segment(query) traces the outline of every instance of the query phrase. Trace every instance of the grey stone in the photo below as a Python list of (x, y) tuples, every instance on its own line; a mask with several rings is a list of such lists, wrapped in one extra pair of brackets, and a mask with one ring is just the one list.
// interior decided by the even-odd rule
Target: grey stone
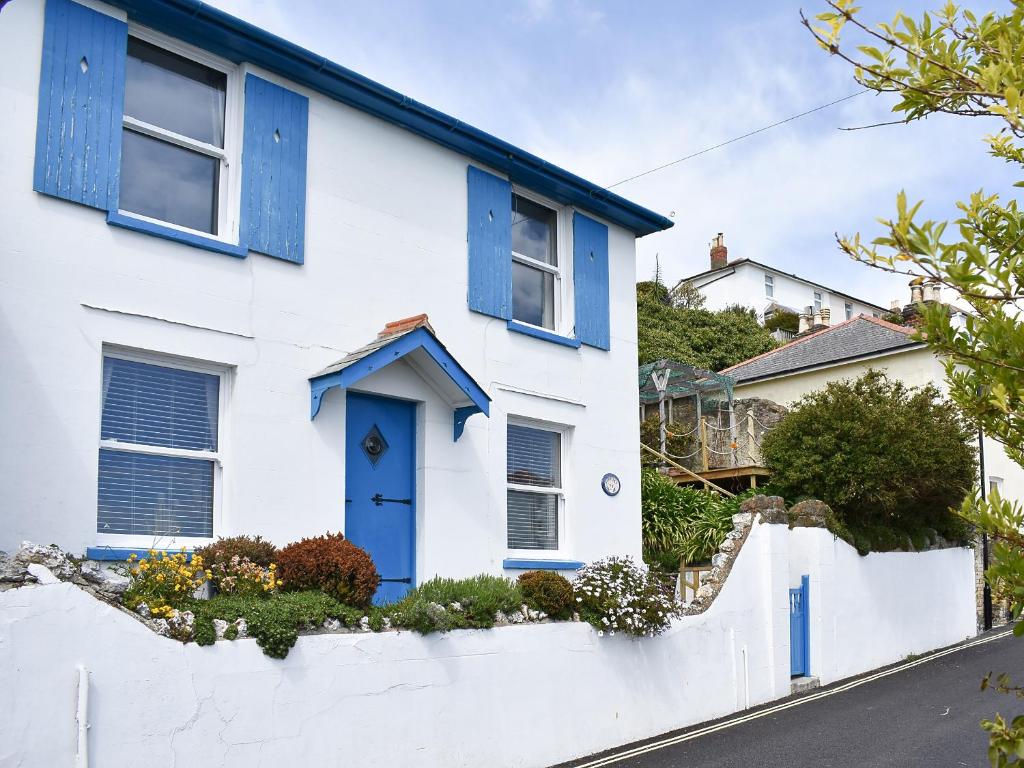
[(168, 621), (165, 619), (156, 619), (149, 622), (152, 629), (159, 635), (169, 637), (170, 635), (170, 627)]
[(460, 602), (456, 601), (449, 604), (449, 609), (456, 612), (462, 612), (463, 608)]
[(523, 613), (519, 611), (516, 611), (508, 615), (508, 622), (511, 624), (521, 624), (526, 619)]
[(717, 569), (723, 566), (727, 563), (729, 558), (727, 554), (720, 552), (713, 555), (711, 559), (711, 562), (713, 569)]
[(37, 563), (29, 563), (27, 566), (28, 573), (35, 577), (36, 581), (42, 585), (46, 585), (60, 583), (61, 580), (55, 576), (51, 570), (45, 566)]
[(0, 590), (11, 588), (27, 583), (34, 583), (37, 579), (30, 574), (25, 565), (9, 555), (5, 552), (0, 551)]
[(151, 618), (151, 613), (148, 604), (144, 602), (139, 603), (135, 610), (137, 614), (144, 618)]
[(500, 610), (496, 612), (494, 619), (496, 624), (501, 625), (509, 623), (508, 616)]
[(805, 500), (794, 505), (789, 511), (790, 527), (817, 527), (822, 528), (826, 527), (826, 521), (832, 510), (827, 504), (818, 500)]
[(762, 522), (768, 524), (788, 524), (788, 518), (783, 499), (778, 496), (770, 496), (758, 495), (743, 501), (740, 508), (742, 514), (759, 515)]
[(216, 640), (223, 640), (229, 623), (225, 620), (219, 619), (214, 619), (213, 623), (215, 631)]
[(167, 621), (169, 634), (173, 638), (183, 641), (187, 641), (192, 639), (194, 633), (195, 617), (193, 613), (189, 611), (180, 611), (174, 610)]
[(697, 590), (694, 602), (713, 597), (716, 593), (714, 586), (708, 583), (705, 583)]
[(364, 616), (360, 619), (359, 624), (361, 631), (366, 632), (372, 631), (370, 625), (369, 618), (366, 616)]
[(724, 553), (729, 554), (733, 553), (736, 549), (736, 541), (733, 539), (727, 538), (722, 543), (719, 548), (720, 552)]
[(335, 632), (339, 631), (342, 627), (342, 623), (340, 620), (333, 618), (327, 618), (323, 623), (323, 628), (330, 632)]
[(234, 623), (238, 633), (238, 638), (243, 638), (248, 637), (248, 628), (247, 621), (243, 618), (238, 618)]
[(115, 595), (120, 595), (124, 593), (130, 584), (130, 578), (109, 568), (105, 568), (95, 561), (87, 561), (82, 565), (81, 575), (84, 580), (96, 586), (99, 592)]
[(732, 522), (735, 527), (746, 527), (752, 524), (752, 514), (749, 512), (742, 512), (732, 515)]
[(55, 545), (36, 545), (26, 541), (21, 546), (14, 556), (15, 561), (27, 567), (30, 563), (46, 566), (59, 580), (70, 580), (76, 573), (76, 566), (60, 548)]

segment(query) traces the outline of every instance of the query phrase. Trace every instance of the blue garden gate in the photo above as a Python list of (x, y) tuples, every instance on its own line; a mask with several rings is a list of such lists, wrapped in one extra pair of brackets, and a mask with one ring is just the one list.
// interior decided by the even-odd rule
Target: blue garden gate
[(801, 579), (801, 587), (789, 589), (790, 623), (791, 651), (791, 677), (810, 675), (809, 622), (809, 576), (803, 575)]

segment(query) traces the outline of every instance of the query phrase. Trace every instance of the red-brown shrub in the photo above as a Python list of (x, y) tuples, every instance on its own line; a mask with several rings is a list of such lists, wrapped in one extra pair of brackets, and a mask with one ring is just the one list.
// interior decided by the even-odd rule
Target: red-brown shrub
[(277, 560), (279, 576), (286, 591), (319, 590), (348, 605), (359, 607), (368, 607), (380, 581), (380, 576), (368, 554), (362, 549), (346, 540), (342, 533), (328, 534), (323, 536), (308, 538), (288, 545), (279, 551)]

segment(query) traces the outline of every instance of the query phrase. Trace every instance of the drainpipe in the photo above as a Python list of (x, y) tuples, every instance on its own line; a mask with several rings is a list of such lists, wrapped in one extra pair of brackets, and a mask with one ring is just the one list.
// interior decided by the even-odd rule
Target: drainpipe
[[(982, 536), (983, 593), (983, 630), (990, 630), (993, 625), (993, 609), (991, 587), (984, 575), (989, 567), (989, 544), (987, 532), (983, 531)], [(985, 467), (984, 440), (984, 431), (979, 427), (978, 434), (979, 462), (981, 497), (983, 502), (987, 497), (987, 491)]]
[(77, 747), (75, 761), (76, 768), (88, 768), (88, 704), (89, 682), (89, 672), (84, 666), (78, 665), (78, 690), (76, 715), (77, 729)]

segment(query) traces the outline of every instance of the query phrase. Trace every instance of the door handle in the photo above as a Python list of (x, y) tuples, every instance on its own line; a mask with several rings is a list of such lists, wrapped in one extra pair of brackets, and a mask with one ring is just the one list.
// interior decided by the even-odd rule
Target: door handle
[(411, 577), (404, 578), (381, 578), (380, 581), (382, 582), (411, 584)]
[(411, 506), (412, 500), (410, 499), (401, 499), (385, 498), (378, 491), (370, 500), (377, 506), (382, 506), (384, 502), (397, 503)]

